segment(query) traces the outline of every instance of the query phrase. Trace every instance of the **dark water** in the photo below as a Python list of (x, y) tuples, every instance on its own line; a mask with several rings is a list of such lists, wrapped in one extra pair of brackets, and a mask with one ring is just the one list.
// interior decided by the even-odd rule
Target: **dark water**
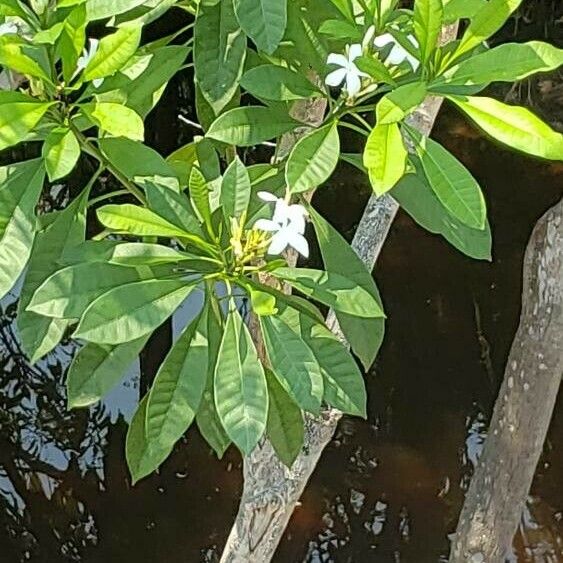
[[(434, 135), (464, 161), (485, 188), (494, 235), (494, 261), (490, 264), (467, 260), (438, 238), (424, 233), (404, 214), (398, 216), (375, 272), (390, 319), (385, 342), (376, 366), (367, 376), (370, 400), (368, 421), (345, 419), (327, 450), (295, 513), (274, 561), (279, 562), (383, 562), (435, 563), (444, 559), (472, 469), (480, 448), (519, 316), (522, 260), (526, 242), (537, 219), (563, 195), (563, 165), (536, 162), (504, 151), (483, 139), (452, 110), (445, 107)], [(68, 412), (65, 407), (64, 372), (76, 347), (65, 342), (52, 357), (31, 368), (18, 348), (13, 299), (6, 299), (0, 321), (0, 562), (81, 562), (194, 563), (217, 560), (235, 514), (241, 487), (240, 456), (230, 449), (222, 462), (215, 459), (195, 430), (189, 432), (159, 473), (131, 488), (123, 453), (126, 421), (164, 353), (172, 331), (167, 329), (154, 338), (142, 359), (142, 377), (138, 368), (101, 404), (89, 410)], [(563, 561), (563, 407), (561, 398), (515, 546), (514, 561)], [(368, 194), (363, 179), (344, 166), (316, 200), (318, 207), (341, 231), (351, 235)], [(165, 153), (190, 140), (194, 132), (175, 118), (180, 109), (191, 115), (189, 79), (173, 83), (163, 104), (152, 117), (150, 142)], [(556, 122), (562, 110), (554, 94), (536, 109)], [(60, 189), (46, 206), (63, 204), (67, 189)], [(520, 21), (526, 39), (543, 36), (543, 28), (533, 32)], [(79, 174), (69, 182), (73, 191), (81, 187)], [(530, 95), (536, 96), (544, 86), (535, 84)]]

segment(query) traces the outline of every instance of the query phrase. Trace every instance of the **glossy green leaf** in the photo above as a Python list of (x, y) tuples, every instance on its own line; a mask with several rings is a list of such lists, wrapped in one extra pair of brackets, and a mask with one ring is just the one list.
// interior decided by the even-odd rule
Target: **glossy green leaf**
[(492, 98), (480, 97), (461, 97), (447, 96), (454, 103), (479, 127), (496, 140), (512, 148), (528, 154), (551, 160), (563, 160), (563, 135), (550, 127), (530, 111), (522, 107), (508, 105)]
[(132, 9), (144, 3), (146, 0), (87, 0), (88, 18), (91, 21), (108, 18)]
[(476, 12), (464, 34), (454, 54), (454, 58), (458, 58), (465, 53), (471, 50), (479, 45), (498, 31), (511, 15), (521, 4), (522, 0), (490, 0), (484, 3), (482, 8)]
[(87, 11), (85, 3), (82, 3), (75, 6), (64, 21), (64, 27), (58, 41), (56, 48), (62, 60), (63, 76), (65, 82), (70, 83), (74, 77), (79, 57), (82, 56), (86, 41)]
[(357, 58), (354, 62), (358, 68), (360, 70), (366, 73), (377, 81), (395, 86), (396, 83), (392, 75), (386, 65), (382, 61), (375, 57), (362, 56)]
[(214, 121), (207, 133), (207, 137), (229, 144), (240, 146), (252, 146), (277, 137), (299, 126), (299, 122), (290, 117), (286, 112), (271, 108), (259, 106), (248, 106), (233, 109), (222, 115)]
[(90, 189), (85, 189), (68, 207), (54, 215), (54, 220), (42, 231), (36, 235), (18, 305), (17, 325), (23, 350), (33, 363), (54, 349), (63, 336), (68, 324), (67, 320), (44, 317), (26, 310), (36, 290), (59, 268), (58, 263), (65, 251), (84, 240), (86, 223), (86, 208)]
[(136, 340), (113, 346), (88, 343), (76, 354), (69, 368), (66, 381), (67, 391), (67, 400), (69, 409), (86, 407), (96, 403), (111, 391), (123, 378), (144, 347), (148, 338), (146, 336)]
[(315, 300), (331, 307), (338, 311), (365, 318), (383, 317), (384, 315), (379, 304), (372, 295), (354, 281), (340, 274), (318, 270), (302, 268), (287, 268), (283, 267), (272, 271), (272, 275), (287, 282), (296, 289)]
[(320, 368), (312, 351), (308, 345), (277, 316), (260, 317), (260, 323), (268, 357), (272, 371), (286, 391), (301, 408), (314, 414), (318, 414), (323, 396), (323, 378)]
[(259, 316), (268, 316), (276, 314), (277, 310), (276, 305), (276, 297), (269, 293), (253, 287), (249, 289), (252, 309), (255, 314)]
[(97, 216), (99, 221), (107, 228), (115, 232), (124, 233), (139, 236), (176, 237), (185, 237), (188, 233), (184, 230), (170, 223), (152, 211), (143, 207), (130, 204), (123, 204), (119, 205), (107, 205), (102, 207), (97, 210)]
[(6, 166), (0, 168), (0, 298), (10, 291), (23, 271), (31, 253), (35, 232), (36, 224), (35, 209), (38, 202), (44, 181), (45, 173), (41, 159), (37, 159)]
[(421, 58), (423, 65), (429, 61), (437, 45), (438, 38), (441, 31), (443, 20), (443, 9), (442, 0), (415, 0), (414, 11), (414, 30), (416, 39), (418, 40)]
[(19, 73), (51, 82), (51, 79), (45, 70), (32, 55), (36, 53), (38, 54), (44, 52), (40, 46), (27, 44), (21, 39), (12, 35), (0, 36), (0, 65)]
[(283, 101), (290, 101), (320, 96), (321, 92), (306, 78), (300, 74), (288, 68), (272, 64), (264, 64), (251, 69), (244, 74), (241, 81), (241, 86), (255, 97), (266, 100)]
[(225, 172), (222, 182), (220, 200), (222, 207), (223, 213), (227, 221), (231, 218), (235, 218), (239, 219), (245, 215), (247, 211), (251, 193), (251, 187), (250, 180), (247, 169), (237, 155)]
[(80, 147), (77, 138), (70, 129), (61, 127), (53, 130), (48, 136), (43, 146), (42, 153), (44, 159), (47, 172), (51, 181), (55, 181), (68, 175), (74, 168), (80, 156)]
[[(317, 237), (325, 266), (329, 271), (345, 275), (354, 281), (373, 296), (382, 308), (380, 296), (373, 277), (357, 254), (339, 232), (335, 229), (318, 213), (310, 206), (309, 212)], [(335, 311), (341, 329), (351, 348), (361, 361), (366, 371), (370, 368), (376, 357), (383, 340), (385, 325), (385, 318), (362, 318)]]
[(323, 374), (324, 388), (324, 401), (330, 405), (346, 413), (366, 418), (366, 406), (367, 396), (363, 377), (351, 355), (337, 338), (321, 323), (304, 314), (299, 314), (293, 307), (288, 307), (282, 314), (282, 319), (306, 342), (313, 352)]
[(89, 81), (110, 76), (122, 69), (125, 64), (129, 61), (139, 46), (141, 35), (141, 26), (129, 25), (120, 28), (112, 34), (104, 37), (100, 40), (98, 49), (84, 70), (83, 76), (84, 80)]
[(556, 69), (563, 64), (563, 49), (559, 49), (552, 45), (537, 41), (533, 41), (526, 43), (506, 43), (462, 61), (449, 69), (433, 83), (433, 88), (438, 91), (441, 85), (485, 85), (496, 81), (511, 82), (518, 81), (538, 72), (546, 72)]
[(266, 433), (277, 455), (286, 466), (290, 468), (302, 449), (304, 441), (304, 421), (301, 411), (271, 372), (266, 371), (269, 397), (269, 404)]
[(80, 107), (96, 125), (103, 131), (112, 136), (129, 138), (133, 140), (142, 141), (144, 138), (144, 124), (142, 118), (133, 110), (121, 104), (106, 102), (96, 102), (98, 103), (84, 105)]
[(368, 137), (364, 151), (363, 162), (368, 171), (370, 182), (374, 191), (378, 195), (382, 195), (393, 187), (403, 175), (405, 171), (408, 154), (403, 142), (401, 132), (397, 123), (392, 123), (387, 125), (376, 125)]
[(172, 451), (173, 446), (163, 446), (157, 442), (152, 442), (147, 439), (146, 432), (146, 412), (148, 396), (147, 394), (140, 403), (134, 415), (129, 427), (126, 439), (126, 459), (132, 478), (134, 484), (154, 471), (166, 460)]
[(245, 455), (249, 455), (263, 435), (266, 427), (268, 407), (268, 394), (264, 370), (260, 362), (250, 334), (237, 311), (233, 309), (228, 314), (223, 337), (219, 351), (215, 373), (214, 390), (216, 408), (226, 433)]
[(243, 30), (254, 42), (259, 50), (271, 54), (276, 50), (284, 35), (287, 23), (287, 4), (288, 0), (234, 0), (234, 5), (237, 18)]
[(196, 79), (204, 97), (217, 115), (224, 109), (233, 97), (237, 89), (243, 70), (246, 52), (246, 37), (240, 28), (234, 12), (233, 0), (223, 0), (214, 4), (209, 3), (200, 4), (194, 32), (194, 55)]
[[(64, 319), (77, 319), (81, 317), (87, 307), (97, 298), (109, 290), (124, 284), (131, 283), (143, 279), (142, 273), (135, 268), (115, 264), (95, 262), (87, 262), (60, 269), (48, 278), (35, 292), (27, 310), (48, 317)], [(150, 275), (150, 271), (146, 273)]]
[(444, 3), (444, 24), (450, 24), (462, 19), (468, 19), (473, 18), (488, 0), (450, 0)]
[(316, 188), (325, 182), (333, 173), (337, 165), (340, 153), (340, 143), (337, 123), (333, 122), (311, 132), (297, 142), (290, 153), (286, 166), (286, 181), (291, 193), (297, 193), (306, 192)]
[(27, 135), (38, 123), (48, 110), (53, 104), (53, 102), (41, 102), (34, 98), (18, 92), (4, 91), (0, 91), (0, 151), (26, 140)]
[(486, 218), (486, 203), (482, 192), (476, 180), (462, 163), (453, 155), (438, 143), (416, 133), (416, 150), (429, 183), (439, 200), (450, 213), (460, 221), (471, 228), (484, 229)]
[(212, 308), (207, 316), (208, 320), (208, 339), (209, 359), (206, 385), (196, 417), (196, 421), (199, 431), (216, 453), (221, 459), (231, 442), (224, 429), (216, 409), (214, 394), (214, 383), (216, 362), (220, 345), (222, 340), (223, 330), (215, 314), (211, 314)]
[(147, 407), (146, 436), (151, 443), (159, 443), (162, 447), (174, 445), (182, 436), (193, 422), (204, 392), (207, 380), (209, 357), (207, 326), (207, 308), (185, 328), (173, 346), (159, 369), (149, 395)]
[(171, 224), (186, 232), (190, 233), (196, 236), (203, 236), (201, 226), (190, 201), (186, 194), (176, 192), (160, 185), (154, 184), (147, 184), (145, 187), (149, 208)]
[(179, 191), (179, 184), (178, 177), (173, 167), (155, 150), (139, 142), (125, 138), (105, 138), (98, 141), (101, 149), (106, 158), (124, 175), (128, 178), (139, 183), (146, 181), (155, 182), (157, 179), (159, 184), (167, 186), (174, 190)]
[(193, 284), (179, 280), (167, 280), (149, 279), (120, 286), (108, 291), (96, 299), (85, 311), (73, 336), (87, 341), (105, 344), (117, 344), (134, 340), (150, 333), (170, 317), (194, 288)]
[(405, 117), (414, 111), (424, 100), (426, 96), (427, 88), (425, 82), (415, 82), (401, 86), (387, 94), (379, 101), (376, 110), (377, 125), (386, 125), (402, 121)]
[(492, 244), (491, 231), (487, 222), (484, 229), (474, 229), (467, 226), (450, 214), (437, 198), (423, 175), (408, 174), (396, 185), (391, 194), (412, 218), (425, 229), (435, 234), (440, 234), (453, 246), (465, 254), (475, 259), (491, 260), (491, 248)]
[(326, 20), (320, 25), (318, 32), (321, 34), (329, 36), (332, 40), (343, 40), (357, 42), (361, 42), (363, 38), (361, 30), (355, 23), (343, 20)]

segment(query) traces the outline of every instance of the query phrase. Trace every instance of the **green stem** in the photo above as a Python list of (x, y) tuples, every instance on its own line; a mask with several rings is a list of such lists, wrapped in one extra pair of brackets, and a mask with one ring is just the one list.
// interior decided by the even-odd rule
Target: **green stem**
[(371, 131), (372, 127), (365, 119), (358, 114), (353, 112), (349, 114), (354, 118), (369, 131)]
[(84, 135), (70, 122), (70, 127), (78, 140), (83, 151), (94, 158), (110, 171), (113, 176), (122, 183), (125, 188), (143, 205), (147, 205), (146, 199), (142, 191), (127, 178), (101, 153), (98, 148), (88, 141)]
[(108, 199), (119, 196), (129, 194), (129, 190), (125, 189), (120, 189), (122, 190), (117, 190), (110, 193), (104, 194), (92, 199), (88, 203), (88, 208), (102, 202)]
[(369, 131), (365, 131), (365, 130), (351, 123), (343, 121), (339, 121), (339, 126), (343, 126), (356, 132), (366, 137), (370, 136), (369, 135)]

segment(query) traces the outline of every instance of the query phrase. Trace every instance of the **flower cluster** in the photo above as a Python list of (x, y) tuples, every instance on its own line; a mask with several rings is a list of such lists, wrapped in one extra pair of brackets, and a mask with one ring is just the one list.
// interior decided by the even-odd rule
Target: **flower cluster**
[[(99, 40), (90, 37), (89, 42), (89, 48), (83, 50), (83, 54), (79, 57), (77, 61), (77, 65), (75, 75), (86, 68), (92, 59), (96, 54), (98, 50), (99, 44)], [(104, 78), (100, 78), (92, 81), (92, 83), (95, 88), (99, 88), (102, 84), (104, 82)]]
[(258, 219), (254, 225), (254, 228), (260, 230), (273, 233), (267, 253), (273, 255), (279, 255), (289, 247), (294, 249), (305, 257), (309, 257), (309, 248), (308, 243), (304, 236), (306, 224), (307, 211), (302, 205), (296, 204), (289, 204), (285, 200), (274, 195), (268, 192), (258, 192), (258, 197), (264, 201), (270, 203), (275, 203), (274, 213), (272, 219)]
[[(361, 79), (368, 76), (368, 75), (360, 70), (354, 61), (362, 55), (364, 48), (360, 43), (346, 46), (346, 54), (331, 53), (328, 57), (327, 64), (341, 67), (329, 73), (324, 81), (328, 86), (335, 87), (340, 85), (345, 82), (347, 95), (351, 98), (357, 97), (362, 87)], [(416, 72), (420, 64), (417, 58), (412, 55), (389, 33), (386, 33), (377, 37), (373, 41), (373, 45), (378, 49), (382, 49), (392, 44), (391, 50), (385, 60), (386, 64), (395, 66), (407, 61), (410, 65), (413, 71)], [(408, 40), (412, 43), (415, 48), (418, 48), (418, 42), (414, 36), (409, 35)]]

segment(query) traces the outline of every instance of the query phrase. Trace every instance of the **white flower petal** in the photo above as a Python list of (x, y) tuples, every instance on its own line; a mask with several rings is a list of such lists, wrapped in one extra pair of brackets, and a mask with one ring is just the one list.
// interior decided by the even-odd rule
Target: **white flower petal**
[(382, 48), (386, 46), (390, 43), (395, 43), (395, 41), (394, 37), (390, 34), (389, 33), (385, 33), (385, 34), (379, 36), (374, 39), (374, 43), (375, 47), (380, 48)]
[(268, 249), (268, 254), (274, 255), (278, 255), (282, 253), (287, 247), (289, 243), (290, 237), (290, 233), (284, 229), (277, 232), (273, 237), (270, 245)]
[(335, 53), (330, 53), (327, 59), (327, 64), (334, 64), (342, 67), (346, 67), (348, 64), (348, 59), (344, 55)]
[(257, 196), (262, 200), (266, 202), (276, 202), (279, 198), (273, 194), (269, 192), (263, 191), (261, 191), (257, 193)]
[(92, 82), (92, 83), (95, 88), (99, 88), (103, 84), (104, 80), (104, 78), (100, 78), (98, 79), (94, 79)]
[(330, 86), (335, 87), (340, 85), (346, 79), (347, 71), (345, 67), (340, 69), (336, 70), (327, 75), (325, 79), (325, 83)]
[(393, 65), (398, 65), (402, 63), (409, 55), (407, 51), (399, 44), (395, 44), (391, 50), (386, 60), (387, 63)]
[(406, 59), (408, 61), (412, 68), (415, 73), (420, 65), (420, 64), (419, 60), (411, 54), (407, 54)]
[(346, 76), (346, 89), (349, 96), (354, 97), (360, 92), (361, 88), (361, 81), (360, 77), (357, 72), (349, 71)]
[(349, 54), (348, 58), (350, 62), (353, 62), (354, 60), (362, 55), (362, 45), (360, 44), (352, 44), (349, 50)]
[(90, 60), (97, 53), (99, 45), (99, 40), (94, 38), (90, 38), (89, 41), (89, 48), (88, 53)]
[(282, 199), (280, 198), (276, 201), (274, 213), (272, 219), (275, 222), (284, 225), (288, 223), (289, 219), (288, 213), (289, 207), (287, 203)]
[(271, 220), (267, 219), (259, 219), (254, 223), (253, 228), (256, 229), (268, 232), (274, 232), (280, 230), (279, 224)]
[(309, 246), (307, 241), (303, 235), (295, 233), (291, 237), (289, 241), (289, 245), (305, 258), (309, 258)]
[(409, 41), (413, 44), (413, 46), (417, 48), (419, 47), (419, 43), (415, 36), (411, 34), (410, 33), (407, 37)]
[(18, 27), (12, 22), (6, 22), (2, 24), (0, 24), (0, 36), (11, 34), (18, 34)]

